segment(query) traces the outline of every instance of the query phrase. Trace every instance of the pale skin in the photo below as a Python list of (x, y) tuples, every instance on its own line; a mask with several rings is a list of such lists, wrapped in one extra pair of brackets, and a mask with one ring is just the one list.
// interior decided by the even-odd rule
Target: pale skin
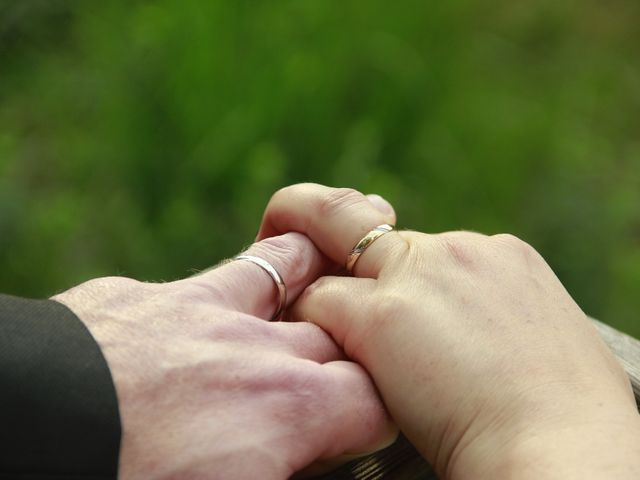
[[(321, 327), (308, 323), (268, 322), (275, 309), (275, 283), (259, 266), (239, 260), (184, 280), (160, 284), (144, 283), (121, 277), (98, 278), (53, 297), (79, 315), (99, 344), (110, 367), (117, 393), (123, 430), (119, 469), (120, 480), (190, 479), (284, 479), (314, 462), (376, 450), (392, 442), (397, 433), (366, 371), (350, 360)], [(287, 283), (291, 301), (307, 286), (332, 267), (307, 237), (298, 233), (289, 233), (254, 244), (246, 253), (260, 257), (272, 263)]]
[(120, 469), (121, 479), (286, 478), (315, 461), (373, 450), (391, 442), (396, 433), (377, 394), (376, 387), (395, 421), (444, 479), (491, 478), (627, 479), (640, 476), (640, 422), (625, 373), (541, 257), (530, 247), (512, 236), (489, 236), (460, 232), (432, 235), (396, 231), (379, 238), (356, 263), (355, 278), (331, 276), (355, 243), (375, 225), (396, 222), (392, 207), (378, 197), (367, 198), (355, 191), (306, 184), (290, 187), (275, 194), (266, 211), (258, 242), (247, 252), (270, 261), (285, 278), (292, 302), (304, 290), (302, 297), (289, 308), (291, 322), (268, 323), (275, 307), (273, 282), (257, 265), (237, 261), (185, 280), (155, 285), (114, 277), (93, 280), (53, 298), (70, 307), (85, 323), (103, 350), (116, 384), (123, 427)]
[[(640, 479), (640, 420), (629, 382), (622, 368), (542, 257), (528, 244), (510, 235), (487, 236), (466, 232), (453, 232), (435, 235), (404, 231), (388, 233), (376, 240), (358, 260), (353, 277), (325, 276), (306, 289), (290, 311), (290, 319), (319, 324), (349, 355), (370, 373), (394, 421), (444, 479)], [(305, 184), (286, 188), (274, 194), (264, 215), (259, 240), (291, 230), (306, 234), (331, 261), (342, 265), (353, 245), (374, 226), (391, 222), (392, 210), (379, 211), (358, 191)]]

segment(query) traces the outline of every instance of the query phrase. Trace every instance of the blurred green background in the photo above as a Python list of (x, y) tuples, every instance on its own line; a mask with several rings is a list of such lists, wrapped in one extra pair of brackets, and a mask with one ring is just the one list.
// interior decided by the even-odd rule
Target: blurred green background
[(513, 232), (539, 249), (586, 312), (640, 337), (640, 6), (638, 0), (411, 1), (285, 0), (281, 1), (131, 0), (0, 0), (0, 291), (29, 296), (47, 296), (95, 276), (118, 274), (149, 280), (172, 280), (231, 255), (253, 239), (265, 204), (274, 190), (293, 182), (310, 181), (380, 193), (396, 205), (401, 226), (428, 231), (471, 229), (488, 233)]

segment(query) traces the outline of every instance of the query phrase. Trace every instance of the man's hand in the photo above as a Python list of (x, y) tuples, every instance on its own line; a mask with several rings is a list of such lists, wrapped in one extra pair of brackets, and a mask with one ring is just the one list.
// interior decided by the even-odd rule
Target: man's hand
[[(119, 479), (284, 479), (316, 460), (371, 450), (393, 439), (396, 433), (367, 374), (357, 364), (347, 361), (342, 351), (320, 327), (301, 323), (267, 322), (277, 305), (274, 282), (261, 268), (249, 262), (235, 261), (184, 280), (161, 284), (142, 283), (128, 278), (111, 277), (92, 280), (53, 298), (72, 309), (87, 326), (102, 349), (110, 367), (118, 395), (123, 428)], [(328, 269), (328, 262), (304, 235), (292, 233), (255, 243), (246, 253), (268, 260), (279, 271), (287, 285), (290, 301)]]

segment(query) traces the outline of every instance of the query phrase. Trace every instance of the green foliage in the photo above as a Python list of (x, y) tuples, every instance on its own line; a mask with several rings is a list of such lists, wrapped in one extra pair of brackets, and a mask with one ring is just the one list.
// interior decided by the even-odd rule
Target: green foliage
[(269, 194), (282, 186), (303, 180), (352, 187), (386, 196), (398, 208), (400, 225), (429, 232), (464, 228), (490, 233), (509, 231), (529, 241), (544, 255), (585, 311), (640, 337), (640, 114), (640, 3), (631, 0), (579, 1), (469, 2), (286, 0), (280, 2), (179, 0), (135, 1), (0, 0), (0, 291), (25, 295), (46, 296), (94, 276), (121, 274), (149, 280), (172, 280), (214, 263), (252, 241)]

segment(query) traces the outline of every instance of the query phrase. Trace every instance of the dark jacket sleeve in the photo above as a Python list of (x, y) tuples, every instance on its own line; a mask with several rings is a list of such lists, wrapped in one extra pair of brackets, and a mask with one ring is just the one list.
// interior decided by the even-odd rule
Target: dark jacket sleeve
[(27, 300), (0, 294), (0, 479), (34, 480), (39, 479), (115, 479), (117, 475), (121, 428), (116, 393), (107, 364), (97, 344), (83, 323), (68, 308), (52, 300)]

